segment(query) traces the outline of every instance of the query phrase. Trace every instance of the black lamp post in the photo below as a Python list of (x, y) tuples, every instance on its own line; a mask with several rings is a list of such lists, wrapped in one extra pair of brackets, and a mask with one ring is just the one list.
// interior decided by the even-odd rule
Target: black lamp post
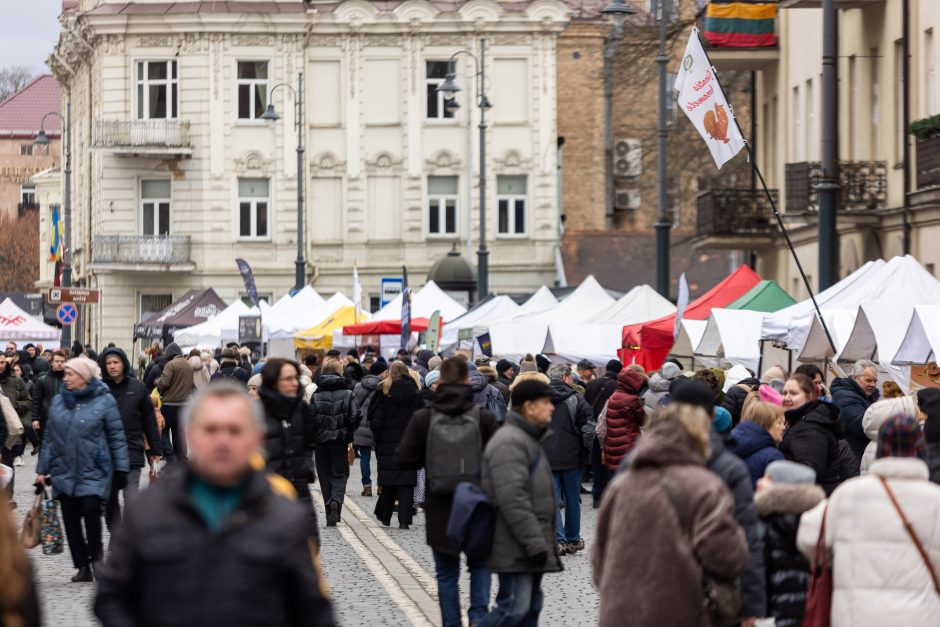
[[(477, 105), (480, 110), (479, 135), (480, 148), (479, 153), (480, 239), (478, 254), (477, 283), (477, 300), (482, 300), (489, 294), (488, 281), (488, 257), (489, 253), (486, 242), (486, 156), (485, 137), (487, 126), (485, 117), (486, 111), (493, 106), (486, 96), (484, 71), (485, 67), (485, 51), (486, 39), (480, 39), (480, 55), (479, 59), (470, 50), (461, 50), (451, 56), (450, 64), (460, 55), (464, 54), (472, 58), (475, 64), (477, 85)], [(456, 72), (448, 72), (445, 81), (436, 90), (443, 93), (446, 99), (446, 106), (449, 111), (455, 111), (460, 108), (454, 96), (461, 90), (456, 81)]]
[(268, 94), (268, 103), (265, 111), (259, 118), (268, 121), (275, 121), (280, 118), (273, 104), (273, 94), (279, 88), (283, 87), (291, 91), (294, 97), (296, 113), (295, 125), (297, 132), (297, 255), (295, 262), (295, 291), (301, 290), (306, 283), (304, 249), (305, 245), (304, 226), (304, 148), (303, 133), (304, 129), (303, 116), (303, 72), (298, 72), (298, 84), (296, 89), (286, 83), (275, 85)]
[[(42, 146), (50, 145), (50, 140), (44, 129), (44, 123), (47, 117), (55, 116), (65, 123), (63, 131), (64, 137), (65, 167), (64, 171), (65, 177), (64, 202), (62, 217), (64, 224), (64, 235), (62, 245), (62, 287), (71, 288), (70, 244), (71, 240), (71, 153), (70, 149), (71, 105), (67, 102), (66, 109), (66, 116), (64, 120), (58, 112), (48, 112), (41, 118), (40, 129), (34, 140), (34, 144)], [(61, 345), (67, 348), (71, 346), (72, 341), (71, 325), (63, 325), (61, 339)]]

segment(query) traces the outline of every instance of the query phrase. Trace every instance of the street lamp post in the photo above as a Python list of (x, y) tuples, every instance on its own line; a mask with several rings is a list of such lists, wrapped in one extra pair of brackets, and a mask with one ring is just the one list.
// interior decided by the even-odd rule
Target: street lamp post
[(268, 103), (265, 111), (259, 118), (270, 121), (275, 121), (280, 118), (273, 104), (273, 94), (279, 88), (283, 87), (291, 91), (294, 97), (296, 113), (295, 118), (295, 125), (297, 132), (297, 146), (296, 150), (297, 160), (297, 257), (295, 261), (295, 291), (300, 291), (306, 283), (305, 272), (306, 262), (304, 256), (305, 241), (304, 228), (304, 148), (303, 133), (304, 129), (303, 114), (303, 72), (298, 72), (298, 84), (296, 89), (286, 83), (277, 84), (270, 91), (268, 95)]
[[(488, 280), (488, 257), (489, 253), (486, 242), (486, 154), (485, 137), (487, 127), (485, 113), (492, 105), (486, 96), (485, 85), (485, 51), (486, 39), (480, 38), (480, 59), (469, 50), (462, 50), (453, 54), (448, 62), (452, 64), (459, 55), (464, 54), (472, 58), (475, 63), (477, 87), (477, 105), (480, 110), (479, 135), (480, 148), (479, 153), (480, 223), (477, 277), (477, 301), (483, 300), (489, 293)], [(436, 90), (442, 92), (447, 100), (446, 105), (449, 111), (455, 111), (460, 108), (454, 96), (461, 90), (456, 81), (456, 73), (452, 71), (447, 74), (444, 82)]]
[(657, 291), (668, 300), (670, 293), (670, 234), (672, 223), (668, 218), (667, 211), (667, 108), (667, 64), (669, 60), (665, 50), (666, 34), (666, 0), (658, 0), (659, 38), (659, 47), (657, 56), (659, 87), (658, 116), (658, 196), (657, 221), (655, 225), (656, 237), (656, 245)]
[[(62, 245), (62, 276), (61, 285), (65, 288), (71, 287), (70, 245), (71, 241), (71, 146), (70, 138), (71, 122), (71, 105), (69, 101), (66, 106), (66, 114), (63, 131), (64, 137), (65, 167), (64, 171), (65, 177), (64, 202), (62, 217), (64, 223), (64, 235)], [(48, 116), (57, 116), (62, 121), (62, 116), (57, 112), (49, 112), (42, 117), (39, 132), (34, 140), (35, 144), (45, 146), (50, 145), (50, 140), (44, 130), (44, 122)], [(70, 347), (72, 342), (71, 325), (63, 325), (61, 339), (61, 345), (66, 348)]]

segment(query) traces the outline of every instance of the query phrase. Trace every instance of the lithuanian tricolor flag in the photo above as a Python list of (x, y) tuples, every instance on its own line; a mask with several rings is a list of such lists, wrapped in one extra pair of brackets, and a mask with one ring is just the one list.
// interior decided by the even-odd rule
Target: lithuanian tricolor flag
[(715, 0), (708, 3), (704, 27), (704, 36), (709, 45), (725, 47), (764, 47), (777, 45), (777, 38), (775, 32), (775, 25), (777, 10), (777, 2), (738, 0)]

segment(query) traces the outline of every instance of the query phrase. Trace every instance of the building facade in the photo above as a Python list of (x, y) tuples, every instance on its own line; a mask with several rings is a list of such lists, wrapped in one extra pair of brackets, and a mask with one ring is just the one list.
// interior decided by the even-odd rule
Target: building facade
[[(399, 276), (405, 264), (414, 284), (422, 283), (429, 267), (455, 245), (476, 249), (479, 202), (476, 138), (468, 145), (468, 126), (479, 123), (479, 109), (466, 106), (465, 94), (474, 87), (475, 65), (467, 54), (455, 58), (461, 108), (452, 114), (437, 91), (456, 52), (467, 49), (479, 55), (481, 39), (486, 39), (485, 75), (492, 107), (487, 113), (487, 237), (490, 250), (490, 286), (493, 291), (524, 291), (555, 280), (558, 237), (555, 40), (569, 19), (567, 6), (554, 0), (519, 3), (475, 0), (458, 5), (412, 0), (377, 4), (360, 0), (333, 2), (279, 0), (219, 3), (82, 0), (64, 16), (61, 38), (49, 62), (62, 85), (73, 115), (72, 262), (75, 284), (102, 289), (102, 305), (89, 307), (81, 328), (88, 342), (130, 344), (133, 323), (194, 287), (213, 287), (229, 302), (245, 292), (234, 259), (241, 256), (252, 265), (260, 294), (276, 298), (293, 286), (297, 243), (297, 140), (295, 100), (299, 74), (303, 73), (304, 217), (303, 247), (307, 282), (322, 292), (351, 291), (353, 266), (357, 266), (367, 297), (378, 298), (380, 277)], [(274, 122), (261, 119), (270, 99), (281, 119)]]

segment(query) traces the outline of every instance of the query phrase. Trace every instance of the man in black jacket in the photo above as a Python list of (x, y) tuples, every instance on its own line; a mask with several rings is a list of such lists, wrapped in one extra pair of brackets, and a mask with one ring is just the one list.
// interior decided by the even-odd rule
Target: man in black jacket
[(159, 482), (139, 496), (116, 535), (110, 555), (99, 571), (95, 611), (104, 626), (223, 625), (230, 627), (253, 627), (259, 625), (291, 625), (295, 627), (332, 627), (334, 623), (330, 604), (321, 587), (306, 526), (309, 512), (275, 490), (275, 484), (263, 473), (252, 469), (252, 458), (260, 454), (265, 418), (240, 387), (230, 382), (213, 383), (183, 412), (190, 444), (188, 460), (169, 470)]
[(63, 387), (64, 374), (65, 354), (58, 350), (53, 353), (50, 370), (38, 379), (32, 391), (32, 415), (33, 419), (32, 424), (33, 428), (39, 435), (41, 440), (48, 415), (53, 399)]
[(239, 356), (236, 350), (232, 348), (224, 348), (221, 353), (219, 369), (213, 374), (210, 380), (215, 381), (227, 379), (237, 381), (246, 386), (251, 374), (240, 366)]
[[(571, 367), (562, 363), (556, 363), (549, 367), (548, 374), (554, 409), (548, 433), (542, 443), (552, 471), (557, 509), (556, 516), (556, 537), (558, 555), (573, 554), (584, 549), (584, 542), (580, 535), (580, 501), (581, 469), (588, 459), (593, 444), (595, 425), (592, 409), (585, 399), (571, 386), (573, 379)], [(564, 504), (564, 515), (561, 509)]]
[[(473, 391), (469, 384), (469, 371), (466, 360), (450, 357), (442, 362), (438, 387), (432, 398), (431, 407), (415, 412), (407, 427), (396, 453), (396, 460), (404, 467), (418, 469), (426, 466), (426, 455), (432, 415), (438, 412), (447, 416), (460, 416), (478, 410), (481, 441), (480, 459), (487, 443), (498, 427), (496, 417), (483, 407), (477, 410), (473, 400)], [(425, 510), (427, 519), (427, 542), (431, 546), (435, 564), (443, 627), (456, 627), (461, 625), (461, 615), (459, 585), (460, 571), (460, 549), (447, 539), (447, 528), (453, 502), (453, 494), (435, 493), (426, 488)], [(469, 622), (474, 625), (486, 614), (490, 595), (491, 574), (484, 563), (470, 563), (470, 597)]]
[[(130, 363), (124, 351), (119, 348), (108, 348), (100, 355), (103, 366), (103, 378), (116, 402), (122, 421), (127, 442), (130, 470), (127, 476), (127, 484), (124, 490), (124, 503), (138, 495), (141, 471), (145, 464), (145, 438), (151, 449), (147, 452), (148, 461), (155, 464), (162, 456), (162, 444), (157, 425), (153, 404), (146, 388), (142, 382), (128, 375), (131, 370)], [(108, 530), (112, 533), (121, 523), (122, 517), (118, 494), (120, 490), (113, 483), (110, 496), (105, 509), (105, 519)]]

